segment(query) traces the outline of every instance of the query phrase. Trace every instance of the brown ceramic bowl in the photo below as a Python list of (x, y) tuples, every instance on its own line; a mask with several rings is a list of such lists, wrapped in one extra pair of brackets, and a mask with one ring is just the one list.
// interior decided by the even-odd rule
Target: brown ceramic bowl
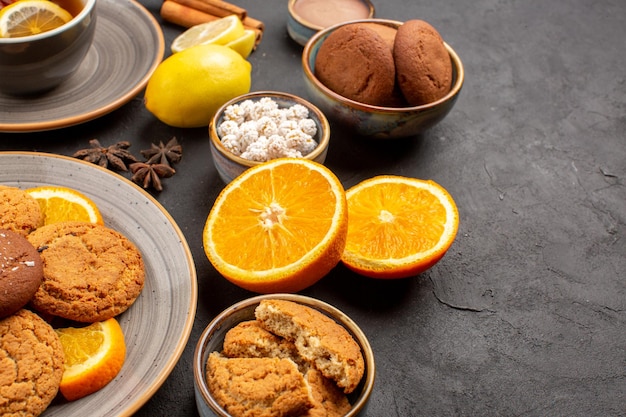
[(386, 139), (414, 136), (419, 134), (432, 127), (444, 119), (453, 107), (459, 95), (464, 82), (464, 69), (461, 60), (454, 50), (446, 42), (445, 46), (452, 62), (453, 80), (451, 89), (445, 96), (438, 100), (424, 105), (409, 107), (387, 107), (371, 105), (358, 102), (339, 95), (324, 85), (315, 75), (315, 60), (320, 47), (324, 41), (332, 32), (345, 25), (364, 22), (377, 23), (396, 28), (400, 26), (403, 22), (383, 19), (365, 19), (339, 24), (322, 30), (313, 36), (307, 43), (303, 51), (302, 61), (305, 83), (310, 100), (334, 121), (351, 131), (363, 136)]
[(240, 322), (254, 319), (254, 310), (263, 299), (279, 299), (292, 301), (315, 309), (325, 314), (347, 329), (360, 346), (363, 354), (365, 365), (365, 373), (357, 389), (348, 396), (352, 407), (345, 417), (366, 416), (366, 407), (374, 386), (375, 376), (375, 365), (373, 351), (365, 335), (355, 322), (344, 313), (331, 305), (319, 300), (310, 297), (294, 294), (273, 294), (253, 297), (234, 304), (215, 317), (204, 330), (196, 346), (193, 360), (194, 382), (196, 404), (201, 417), (230, 417), (227, 413), (221, 408), (209, 390), (206, 378), (206, 365), (210, 352), (221, 351), (226, 332)]

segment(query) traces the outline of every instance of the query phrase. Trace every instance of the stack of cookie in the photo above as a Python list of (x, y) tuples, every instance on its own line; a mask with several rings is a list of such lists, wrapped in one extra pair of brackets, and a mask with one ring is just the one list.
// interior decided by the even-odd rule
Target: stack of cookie
[(317, 310), (291, 301), (272, 299), (267, 299), (260, 302), (255, 311), (255, 320), (245, 321), (230, 329), (225, 336), (222, 351), (210, 353), (206, 369), (206, 376), (210, 392), (223, 409), (231, 416), (344, 416), (351, 408), (347, 395), (355, 391), (364, 374), (364, 360), (359, 346), (345, 328)]
[(0, 186), (0, 415), (40, 415), (57, 395), (64, 368), (64, 355), (60, 341), (50, 322), (57, 318), (83, 323), (102, 321), (122, 313), (137, 299), (143, 287), (145, 274), (143, 260), (137, 248), (123, 235), (101, 224), (77, 222), (61, 222), (42, 226), (43, 218), (38, 202), (25, 191), (18, 188)]
[(414, 19), (405, 22), (396, 29), (379, 23), (363, 22), (346, 25), (332, 32), (323, 42), (319, 49), (315, 62), (315, 76), (327, 87), (343, 97), (365, 104), (388, 107), (399, 107), (416, 106), (431, 103), (443, 97), (450, 91), (453, 77), (451, 60), (441, 35), (433, 26), (423, 20)]

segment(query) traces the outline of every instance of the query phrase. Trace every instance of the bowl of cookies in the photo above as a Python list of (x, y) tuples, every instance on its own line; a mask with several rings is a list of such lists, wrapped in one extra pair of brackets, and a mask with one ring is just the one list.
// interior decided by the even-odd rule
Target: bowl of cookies
[(300, 97), (288, 93), (273, 91), (258, 91), (245, 94), (232, 99), (219, 108), (209, 124), (209, 134), (211, 155), (218, 174), (225, 183), (229, 183), (232, 179), (251, 167), (276, 158), (287, 157), (305, 158), (324, 164), (328, 149), (330, 137), (330, 126), (326, 117), (316, 106)]
[(305, 45), (302, 56), (302, 63), (306, 89), (311, 101), (335, 122), (358, 135), (383, 139), (415, 136), (434, 126), (446, 117), (457, 101), (464, 82), (464, 69), (461, 59), (435, 28), (426, 21), (416, 19), (403, 22), (384, 19), (363, 19), (341, 23), (319, 31)]
[(332, 305), (310, 297), (294, 294), (268, 294), (254, 297), (238, 302), (215, 317), (203, 332), (196, 346), (193, 360), (195, 399), (200, 416), (237, 417), (247, 415), (332, 415), (351, 416), (364, 415), (374, 385), (375, 367), (373, 352), (365, 335), (353, 320)]

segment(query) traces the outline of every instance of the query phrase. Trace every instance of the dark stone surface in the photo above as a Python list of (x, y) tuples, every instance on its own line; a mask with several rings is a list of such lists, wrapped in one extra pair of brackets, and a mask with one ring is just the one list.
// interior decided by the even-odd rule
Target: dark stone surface
[[(362, 278), (340, 266), (304, 293), (334, 304), (353, 317), (370, 339), (377, 361), (377, 378), (368, 416), (626, 416), (626, 245), (626, 2), (619, 0), (553, 2), (497, 0), (420, 2), (391, 0), (376, 2), (377, 17), (403, 20), (415, 17), (429, 21), (462, 58), (467, 80), (456, 106), (442, 123), (419, 137), (391, 142), (371, 142), (334, 128), (327, 163), (347, 187), (376, 174), (394, 174), (434, 179), (448, 189), (455, 199), (461, 214), (460, 232), (452, 248), (439, 264), (420, 276), (399, 281), (378, 281)], [(175, 129), (162, 124), (144, 109), (141, 95), (107, 116), (82, 125), (56, 131), (27, 134), (0, 134), (0, 150), (36, 150), (70, 155), (95, 137), (105, 144), (128, 139), (136, 152), (153, 142), (177, 136), (185, 151), (176, 175), (164, 182), (165, 190), (156, 197), (172, 215), (186, 235), (194, 256), (199, 280), (198, 310), (193, 332), (178, 365), (153, 398), (136, 414), (142, 416), (196, 416), (191, 365), (196, 340), (211, 318), (232, 303), (252, 295), (224, 281), (209, 264), (202, 249), (201, 231), (212, 202), (223, 186), (211, 162), (206, 129)], [(289, 39), (285, 30), (287, 0), (235, 1), (267, 25), (264, 40), (250, 58), (253, 65), (253, 90), (271, 89), (305, 95), (300, 66), (301, 48)], [(163, 22), (167, 48), (181, 29)], [(159, 0), (142, 0), (158, 19)]]

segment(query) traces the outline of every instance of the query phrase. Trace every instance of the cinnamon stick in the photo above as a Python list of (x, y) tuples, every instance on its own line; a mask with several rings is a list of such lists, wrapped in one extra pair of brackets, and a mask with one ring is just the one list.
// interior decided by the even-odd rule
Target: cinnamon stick
[(211, 15), (183, 5), (172, 0), (165, 0), (162, 5), (160, 12), (162, 18), (172, 23), (188, 28), (195, 25), (219, 19), (220, 17)]
[(225, 17), (233, 14), (237, 16), (242, 20), (246, 17), (247, 13), (245, 9), (222, 0), (171, 0), (183, 5), (214, 16)]

